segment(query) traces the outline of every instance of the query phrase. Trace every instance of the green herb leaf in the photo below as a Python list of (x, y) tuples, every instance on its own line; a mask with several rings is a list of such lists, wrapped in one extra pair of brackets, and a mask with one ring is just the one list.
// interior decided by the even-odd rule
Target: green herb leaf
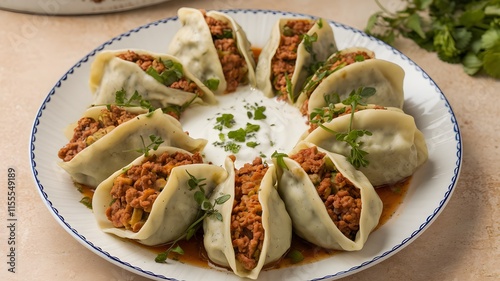
[(230, 128), (236, 123), (234, 119), (234, 115), (232, 114), (222, 114), (221, 116), (216, 118), (216, 124), (214, 127), (214, 129), (221, 131), (224, 127), (226, 128)]
[(92, 209), (92, 199), (90, 197), (86, 196), (82, 198), (79, 202), (86, 206), (87, 208)]
[(311, 53), (313, 52), (312, 45), (315, 41), (316, 43), (318, 39), (318, 36), (316, 32), (311, 35), (305, 34), (303, 34), (302, 44), (303, 43), (305, 48), (307, 52)]
[(436, 52), (440, 60), (450, 63), (462, 63), (467, 74), (474, 75), (484, 69), (487, 74), (498, 79), (498, 60), (493, 49), (500, 35), (500, 2), (496, 0), (462, 1), (442, 0), (414, 0), (406, 1), (406, 6), (397, 11), (391, 12), (381, 5), (380, 0), (375, 0), (381, 10), (371, 15), (367, 22), (365, 30), (368, 34), (372, 35), (390, 44), (394, 42), (395, 38), (402, 36), (411, 39), (421, 47), (429, 51)]
[(233, 139), (238, 142), (244, 142), (246, 139), (246, 133), (245, 129), (241, 128), (237, 129), (239, 130), (229, 131), (227, 135), (229, 137), (227, 138)]
[(209, 80), (204, 81), (204, 85), (208, 87), (209, 89), (213, 91), (217, 90), (220, 82), (219, 79), (213, 78), (211, 79), (207, 79)]
[(158, 63), (164, 64), (165, 68), (160, 74), (156, 69), (151, 66), (145, 72), (154, 78), (154, 79), (168, 87), (182, 78), (183, 78), (183, 66), (179, 63), (175, 62), (171, 60), (166, 60), (164, 61), (159, 58)]
[(283, 158), (286, 157), (288, 157), (288, 155), (284, 153), (278, 153), (276, 150), (271, 156), (271, 158), (276, 158), (277, 164), (277, 165), (283, 169), (289, 170)]
[(255, 142), (251, 141), (253, 142), (248, 142), (247, 141), (246, 146), (253, 148), (254, 148), (260, 144), (261, 143)]
[(266, 107), (264, 106), (259, 106), (255, 108), (254, 109), (254, 120), (262, 120), (267, 118), (267, 117), (264, 113), (266, 109)]
[(127, 94), (125, 90), (121, 88), (121, 90), (115, 92), (115, 103), (117, 106), (126, 107), (141, 107), (148, 110), (150, 112), (154, 111), (154, 108), (148, 100), (143, 99), (141, 95), (136, 90), (134, 93), (127, 101), (127, 97), (126, 99)]
[(304, 260), (304, 257), (300, 251), (294, 249), (290, 251), (286, 254), (287, 258), (291, 259), (292, 263), (295, 264), (300, 262)]
[(218, 220), (222, 221), (222, 215), (215, 209), (215, 205), (221, 205), (230, 199), (230, 195), (226, 194), (219, 197), (215, 200), (213, 205), (205, 195), (205, 190), (202, 188), (207, 184), (203, 182), (207, 179), (203, 178), (198, 179), (186, 170), (189, 177), (187, 181), (189, 190), (199, 189), (194, 194), (194, 199), (200, 207), (200, 213), (197, 219), (186, 229), (185, 233), (173, 241), (170, 247), (166, 251), (161, 253), (156, 256), (155, 261), (159, 263), (166, 262), (170, 253), (173, 252), (182, 255), (184, 254), (184, 250), (177, 244), (180, 240), (184, 239), (188, 240), (192, 238), (201, 226), (204, 219), (213, 216)]
[(144, 154), (145, 158), (149, 156), (149, 151), (152, 149), (156, 151), (160, 145), (164, 142), (160, 136), (152, 135), (149, 136), (151, 143), (147, 145), (145, 144), (143, 136), (142, 135), (140, 136), (142, 144), (143, 147), (134, 151)]

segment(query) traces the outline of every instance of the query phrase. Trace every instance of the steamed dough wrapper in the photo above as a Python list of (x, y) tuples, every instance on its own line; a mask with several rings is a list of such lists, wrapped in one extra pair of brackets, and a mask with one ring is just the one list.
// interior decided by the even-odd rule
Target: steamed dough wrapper
[[(173, 117), (163, 113), (160, 108), (150, 113), (141, 108), (131, 108), (110, 106), (115, 111), (123, 112), (114, 115), (132, 113), (132, 118), (115, 126), (104, 126), (100, 125), (111, 116), (106, 106), (95, 106), (85, 111), (81, 120), (86, 120), (96, 124), (92, 125), (85, 124), (77, 125), (73, 137), (63, 150), (69, 146), (77, 146), (73, 149), (73, 155), (59, 164), (72, 178), (75, 182), (89, 186), (95, 187), (117, 170), (126, 165), (141, 155), (137, 150), (150, 143), (150, 136), (153, 135), (163, 140), (163, 145), (178, 147), (191, 152), (201, 151), (205, 146), (207, 141), (203, 139), (193, 139), (183, 130), (180, 122)], [(92, 126), (102, 126), (98, 131), (91, 130)]]
[[(303, 140), (310, 133), (318, 128), (322, 124), (330, 122), (336, 118), (347, 115), (351, 114), (352, 110), (350, 105), (346, 105), (342, 103), (336, 103), (320, 108), (315, 108), (308, 117), (309, 117), (309, 129), (301, 136), (300, 140)], [(386, 110), (395, 111), (403, 113), (401, 109), (394, 107), (386, 107), (374, 104), (368, 104), (364, 105), (356, 105), (355, 112), (366, 110)]]
[(227, 174), (223, 168), (213, 165), (202, 163), (202, 159), (199, 153), (193, 154), (181, 149), (161, 145), (156, 151), (150, 151), (147, 157), (143, 155), (124, 168), (117, 171), (97, 187), (93, 199), (93, 212), (100, 228), (105, 232), (124, 238), (131, 239), (146, 245), (158, 245), (173, 241), (183, 235), (188, 227), (196, 220), (199, 213), (199, 206), (193, 195), (198, 189), (191, 189), (188, 183), (191, 175), (198, 179), (204, 179), (205, 196), (209, 196), (215, 187), (226, 178)]
[(208, 88), (181, 63), (179, 59), (170, 55), (154, 53), (142, 50), (126, 49), (122, 50), (103, 51), (98, 54), (91, 66), (90, 88), (93, 95), (93, 104), (98, 105), (115, 103), (115, 93), (121, 90), (125, 91), (127, 101), (136, 91), (155, 108), (167, 108), (173, 106), (184, 107), (192, 103), (201, 103), (216, 104), (215, 96)]
[(376, 59), (373, 52), (365, 48), (352, 47), (342, 50), (333, 54), (325, 63), (304, 86), (297, 102), (300, 107), (303, 114), (310, 114), (316, 108), (327, 106), (330, 95), (335, 94), (339, 96), (340, 100), (347, 98), (352, 90), (361, 87), (372, 87), (376, 89), (376, 94), (364, 100), (367, 103), (388, 107), (394, 107), (402, 109), (404, 101), (403, 81), (405, 74), (403, 69), (397, 64), (384, 60)]
[[(364, 158), (369, 161), (368, 166), (358, 168), (369, 180), (372, 185), (376, 187), (387, 184), (393, 184), (401, 181), (412, 175), (428, 158), (427, 148), (423, 134), (417, 127), (413, 117), (401, 111), (367, 109), (354, 113), (352, 129), (370, 131), (372, 135), (364, 135), (356, 140), (362, 143), (360, 148), (368, 153)], [(316, 128), (303, 140), (314, 144), (328, 151), (346, 156), (350, 155), (351, 147), (345, 142), (337, 140), (335, 134), (322, 128)], [(345, 115), (323, 124), (329, 130), (340, 133), (347, 132), (351, 119), (351, 115)]]
[(215, 11), (204, 12), (206, 11), (189, 8), (180, 8), (177, 13), (182, 26), (175, 35), (170, 44), (167, 52), (179, 58), (190, 71), (217, 94), (234, 92), (240, 85), (255, 85), (255, 63), (251, 49), (251, 44), (248, 40), (244, 31), (234, 19), (223, 13)]
[(314, 73), (314, 65), (325, 60), (330, 55), (337, 50), (335, 43), (333, 31), (328, 22), (322, 19), (315, 20), (299, 18), (284, 18), (277, 21), (271, 31), (271, 35), (261, 52), (256, 69), (257, 88), (264, 92), (266, 96), (271, 98), (277, 96), (291, 103), (295, 103), (302, 87), (307, 78)]
[(283, 202), (275, 189), (276, 181), (275, 167), (264, 164), (260, 158), (246, 164), (236, 171), (232, 158), (228, 157), (225, 162), (225, 167), (229, 174), (226, 180), (215, 189), (211, 199), (213, 201), (222, 195), (229, 194), (231, 199), (221, 205), (217, 205), (216, 209), (222, 214), (222, 222), (210, 216), (204, 220), (204, 245), (210, 260), (218, 265), (230, 267), (237, 276), (256, 279), (264, 265), (275, 261), (282, 257), (290, 247), (292, 233), (290, 217), (287, 213)]
[(292, 220), (295, 233), (304, 239), (323, 248), (350, 251), (356, 251), (362, 248), (372, 230), (378, 225), (383, 206), (382, 202), (366, 177), (349, 163), (344, 156), (328, 152), (309, 143), (300, 142), (290, 154), (290, 158), (284, 156), (282, 160), (286, 167), (278, 166), (278, 191), (286, 206), (288, 212)]

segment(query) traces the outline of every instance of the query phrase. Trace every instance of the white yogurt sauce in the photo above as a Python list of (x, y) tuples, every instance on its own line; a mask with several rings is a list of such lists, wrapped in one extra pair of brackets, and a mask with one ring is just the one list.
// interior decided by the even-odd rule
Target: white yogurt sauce
[[(188, 132), (191, 137), (208, 139), (208, 143), (203, 151), (205, 160), (222, 166), (226, 157), (232, 154), (236, 156), (235, 166), (239, 168), (245, 163), (251, 163), (256, 157), (261, 156), (265, 162), (271, 163), (271, 155), (276, 151), (287, 154), (295, 145), (301, 136), (308, 128), (305, 117), (301, 116), (299, 109), (283, 101), (279, 101), (275, 98), (271, 99), (264, 96), (262, 92), (247, 86), (241, 87), (234, 93), (218, 96), (218, 105), (192, 105), (182, 114), (181, 121), (184, 130)], [(227, 133), (241, 128), (245, 129), (248, 123), (259, 125), (260, 129), (251, 137), (247, 137), (244, 143), (228, 139)], [(231, 128), (225, 128), (221, 131), (214, 128), (217, 123), (217, 118), (223, 114), (233, 114), (235, 123)], [(237, 154), (226, 150), (220, 145), (213, 144), (221, 141), (219, 133), (224, 133), (225, 141), (232, 141), (242, 147)], [(254, 114), (254, 110), (247, 108), (251, 106), (264, 106), (266, 118), (261, 120), (255, 120), (249, 117), (247, 112)], [(260, 144), (255, 147), (248, 147), (246, 142), (256, 142)]]

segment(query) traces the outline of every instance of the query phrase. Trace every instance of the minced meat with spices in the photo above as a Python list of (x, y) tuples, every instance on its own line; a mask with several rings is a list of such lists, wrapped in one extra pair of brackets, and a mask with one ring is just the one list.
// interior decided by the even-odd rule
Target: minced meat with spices
[(264, 231), (262, 223), (262, 207), (259, 201), (258, 194), (261, 182), (268, 169), (268, 165), (263, 163), (261, 158), (256, 158), (251, 164), (247, 163), (238, 170), (235, 171), (235, 195), (231, 219), (231, 236), (236, 258), (243, 266), (247, 270), (251, 270), (256, 267), (261, 252), (264, 239)]
[[(117, 55), (118, 58), (135, 63), (143, 70), (146, 71), (151, 67), (159, 74), (161, 75), (167, 68), (161, 60), (157, 59), (150, 55), (144, 54), (139, 54), (130, 50), (128, 51)], [(169, 85), (165, 85), (171, 88), (181, 90), (187, 92), (194, 93), (201, 97), (203, 93), (199, 88), (196, 83), (192, 81), (188, 81), (184, 76), (176, 81)]]
[(302, 40), (303, 35), (307, 33), (315, 23), (309, 20), (290, 20), (284, 25), (279, 46), (271, 62), (271, 70), (272, 74), (271, 79), (275, 91), (279, 93), (280, 98), (286, 100), (288, 96), (286, 88), (287, 79), (291, 79), (294, 72), (297, 55), (298, 46)]
[(354, 240), (359, 229), (361, 210), (361, 197), (360, 190), (357, 188), (346, 178), (339, 172), (327, 166), (324, 158), (325, 154), (318, 151), (316, 146), (300, 150), (297, 154), (289, 156), (294, 160), (301, 165), (301, 166), (309, 176), (325, 206), (330, 217), (339, 230), (349, 239)]
[[(344, 115), (351, 114), (352, 110), (350, 106), (346, 106), (336, 110), (331, 111), (329, 107), (325, 107), (322, 109), (323, 113), (323, 115), (316, 115), (312, 120), (308, 120), (309, 124), (309, 129), (308, 131), (309, 133), (319, 127), (319, 124), (325, 123), (330, 121), (336, 118)], [(381, 110), (386, 110), (386, 108), (382, 106), (375, 105), (372, 109)], [(357, 112), (361, 109), (356, 109), (355, 112)]]
[(171, 154), (165, 152), (159, 155), (152, 155), (148, 157), (139, 165), (135, 165), (119, 176), (115, 179), (111, 190), (111, 194), (113, 201), (110, 207), (106, 211), (107, 218), (112, 222), (114, 227), (130, 229), (134, 232), (138, 232), (144, 224), (150, 213), (154, 202), (163, 188), (166, 184), (171, 171), (174, 167), (204, 162), (199, 152), (193, 155), (185, 153), (178, 152)]
[(234, 92), (240, 84), (244, 84), (248, 69), (245, 59), (238, 50), (235, 37), (231, 28), (227, 23), (205, 15), (204, 13), (206, 21), (211, 33), (215, 47), (217, 51), (227, 85), (226, 92), (229, 93)]
[(78, 153), (108, 133), (121, 124), (137, 116), (138, 114), (131, 113), (121, 108), (112, 105), (107, 109), (102, 110), (97, 120), (88, 117), (84, 117), (79, 120), (77, 126), (75, 127), (73, 136), (69, 143), (59, 150), (58, 157), (65, 162), (72, 160)]

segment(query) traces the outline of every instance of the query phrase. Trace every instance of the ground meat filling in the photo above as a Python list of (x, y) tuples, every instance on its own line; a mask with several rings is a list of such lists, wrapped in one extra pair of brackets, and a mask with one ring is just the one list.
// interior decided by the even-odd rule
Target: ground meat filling
[(318, 151), (317, 147), (313, 147), (301, 150), (296, 154), (289, 157), (299, 163), (309, 176), (325, 206), (330, 217), (339, 230), (348, 238), (354, 241), (359, 228), (360, 217), (361, 213), (361, 199), (360, 190), (357, 188), (346, 178), (339, 172), (334, 169), (327, 167), (324, 159), (325, 154)]
[[(325, 63), (324, 67), (320, 69), (320, 74), (317, 73), (308, 83), (312, 89), (309, 89), (308, 94), (310, 96), (314, 90), (329, 74), (325, 75), (322, 73), (328, 71), (333, 72), (339, 68), (358, 62), (374, 58), (364, 51), (353, 52), (340, 54), (331, 59)], [(306, 99), (301, 106), (300, 111), (303, 115), (307, 115), (309, 99)], [(322, 78), (318, 79), (318, 76)], [(306, 85), (306, 90), (308, 87)]]
[[(145, 54), (138, 54), (132, 51), (128, 50), (127, 52), (123, 53), (117, 55), (118, 58), (135, 63), (143, 70), (146, 71), (151, 67), (160, 75), (166, 70), (167, 70), (167, 66), (160, 60), (149, 55)], [(195, 82), (187, 80), (184, 76), (176, 81), (167, 86), (171, 88), (181, 90), (187, 92), (193, 93), (201, 97), (203, 93), (199, 88)]]
[(152, 155), (148, 157), (139, 165), (133, 166), (115, 179), (110, 193), (113, 199), (111, 206), (107, 208), (106, 213), (107, 218), (112, 222), (114, 227), (127, 229), (137, 233), (147, 220), (157, 197), (167, 182), (173, 168), (179, 166), (203, 162), (201, 155), (197, 153), (193, 155), (178, 152), (171, 154), (166, 152), (159, 155)]
[(240, 53), (237, 47), (235, 38), (233, 31), (227, 23), (205, 15), (205, 19), (210, 30), (213, 40), (216, 49), (220, 60), (224, 76), (226, 80), (227, 84), (226, 92), (229, 93), (234, 92), (240, 84), (244, 84), (245, 82), (248, 69), (245, 59)]
[(367, 60), (373, 58), (367, 52), (363, 51), (355, 51), (357, 52), (344, 53), (338, 56), (337, 56), (332, 60), (328, 62), (329, 66), (329, 70), (334, 70), (338, 67), (342, 65), (342, 66), (346, 66), (352, 64), (356, 62)]
[(303, 35), (307, 33), (315, 23), (308, 20), (290, 20), (284, 25), (283, 30), (278, 48), (271, 62), (271, 79), (274, 90), (277, 92), (279, 97), (284, 100), (288, 100), (287, 83), (287, 79), (290, 80), (294, 72), (297, 55), (298, 46), (302, 40)]
[(262, 224), (262, 207), (258, 198), (258, 192), (262, 180), (268, 168), (267, 164), (263, 164), (261, 158), (256, 158), (252, 164), (246, 163), (243, 167), (236, 171), (235, 184), (235, 195), (231, 219), (231, 236), (236, 258), (243, 266), (247, 270), (251, 270), (256, 267), (261, 252), (264, 239), (264, 230)]
[(74, 132), (72, 139), (62, 148), (58, 151), (58, 157), (65, 162), (72, 160), (78, 153), (111, 131), (119, 125), (137, 116), (138, 114), (131, 113), (121, 108), (112, 105), (109, 109), (103, 109), (97, 120), (88, 117), (84, 117), (79, 120)]
[[(332, 110), (328, 107), (326, 107), (322, 108), (323, 114), (321, 115), (315, 115), (312, 119), (308, 121), (309, 123), (309, 128), (308, 132), (310, 133), (314, 130), (319, 127), (319, 124), (327, 123), (336, 118), (344, 115), (351, 114), (352, 110), (351, 107), (347, 106), (336, 110)], [(374, 105), (373, 109), (381, 110), (385, 110), (388, 109), (382, 106)], [(357, 112), (361, 109), (356, 109), (355, 112)]]

